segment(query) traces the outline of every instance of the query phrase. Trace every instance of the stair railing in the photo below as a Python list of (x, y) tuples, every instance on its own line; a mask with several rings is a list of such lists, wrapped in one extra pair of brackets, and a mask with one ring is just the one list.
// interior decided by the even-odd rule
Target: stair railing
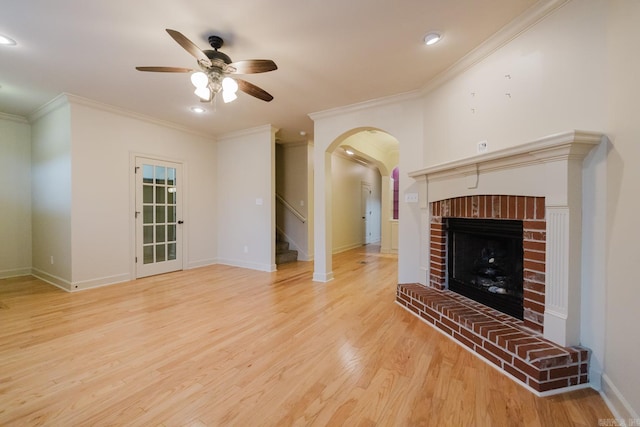
[(290, 204), (286, 201), (283, 197), (276, 193), (276, 200), (278, 201), (286, 208), (298, 218), (302, 223), (306, 223), (307, 219)]

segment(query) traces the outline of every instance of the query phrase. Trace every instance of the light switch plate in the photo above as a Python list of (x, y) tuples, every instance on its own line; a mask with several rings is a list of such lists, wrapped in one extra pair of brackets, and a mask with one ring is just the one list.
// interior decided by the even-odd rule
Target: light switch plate
[(418, 201), (418, 193), (405, 193), (405, 202), (408, 203), (417, 203)]

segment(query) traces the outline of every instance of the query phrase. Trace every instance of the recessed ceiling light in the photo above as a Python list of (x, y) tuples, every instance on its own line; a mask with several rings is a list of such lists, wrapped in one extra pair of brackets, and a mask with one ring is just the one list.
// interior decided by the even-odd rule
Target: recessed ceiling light
[(207, 111), (206, 110), (206, 109), (202, 107), (191, 107), (191, 111), (195, 112), (193, 113), (201, 114)]
[(6, 36), (0, 34), (0, 45), (13, 46), (17, 44), (16, 41)]
[(442, 39), (442, 35), (440, 33), (436, 32), (431, 32), (424, 36), (424, 43), (429, 46), (434, 44), (438, 42)]

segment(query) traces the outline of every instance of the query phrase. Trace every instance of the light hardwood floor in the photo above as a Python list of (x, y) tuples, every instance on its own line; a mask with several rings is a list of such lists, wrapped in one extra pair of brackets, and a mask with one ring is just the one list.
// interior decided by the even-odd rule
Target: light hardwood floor
[(223, 266), (204, 267), (71, 294), (29, 276), (0, 280), (0, 425), (96, 426), (101, 425), (282, 426), (294, 425), (403, 426), (434, 425), (451, 426), (541, 426), (598, 425), (598, 418), (613, 418), (598, 393), (590, 389), (540, 399), (395, 304), (396, 257), (378, 254), (375, 246), (350, 251), (334, 257), (335, 280), (327, 284), (311, 282), (312, 263), (282, 265), (276, 273), (265, 273)]

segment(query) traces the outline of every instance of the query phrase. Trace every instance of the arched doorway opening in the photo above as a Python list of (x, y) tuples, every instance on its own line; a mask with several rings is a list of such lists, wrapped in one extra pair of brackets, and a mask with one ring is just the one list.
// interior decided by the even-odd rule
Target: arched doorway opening
[[(397, 253), (397, 218), (393, 219), (393, 187), (392, 172), (399, 164), (399, 141), (384, 130), (371, 127), (363, 127), (346, 132), (336, 139), (327, 149), (324, 154), (325, 190), (325, 214), (323, 222), (328, 232), (324, 234), (327, 247), (326, 259), (321, 258), (323, 254), (316, 253), (316, 271), (314, 281), (327, 281), (332, 279), (332, 271), (331, 258), (333, 254), (367, 244), (378, 245), (381, 253)], [(316, 274), (323, 269), (329, 273), (325, 275)]]

